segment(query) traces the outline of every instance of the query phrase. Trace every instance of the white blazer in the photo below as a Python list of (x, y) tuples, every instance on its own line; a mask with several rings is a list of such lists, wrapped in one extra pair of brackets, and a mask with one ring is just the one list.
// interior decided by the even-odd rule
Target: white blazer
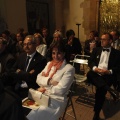
[(48, 77), (46, 77), (42, 76), (42, 72), (47, 72), (48, 67), (50, 63), (49, 61), (48, 63), (44, 69), (39, 75), (38, 73), (37, 79), (36, 81), (39, 86), (43, 86), (47, 89), (46, 90), (45, 94), (48, 94), (50, 97), (50, 103), (49, 107), (40, 106), (39, 109), (35, 110), (33, 110), (28, 114), (27, 118), (30, 120), (58, 120), (61, 115), (64, 111), (67, 103), (67, 94), (74, 79), (74, 76), (75, 70), (73, 66), (69, 64), (66, 64), (66, 61), (64, 60), (62, 65), (58, 71), (54, 74), (52, 79), (57, 81), (59, 82), (58, 85), (54, 86), (50, 85), (47, 85), (47, 82), (51, 73), (53, 72), (55, 68), (54, 66), (52, 67)]
[(45, 56), (47, 51), (47, 45), (43, 44), (40, 44), (40, 45), (36, 47), (36, 49), (41, 55)]

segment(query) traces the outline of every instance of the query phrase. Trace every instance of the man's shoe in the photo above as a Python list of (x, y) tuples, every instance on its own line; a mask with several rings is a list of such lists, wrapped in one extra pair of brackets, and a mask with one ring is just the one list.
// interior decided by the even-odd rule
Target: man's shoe
[(94, 115), (93, 120), (100, 120), (100, 119), (99, 115), (95, 114)]

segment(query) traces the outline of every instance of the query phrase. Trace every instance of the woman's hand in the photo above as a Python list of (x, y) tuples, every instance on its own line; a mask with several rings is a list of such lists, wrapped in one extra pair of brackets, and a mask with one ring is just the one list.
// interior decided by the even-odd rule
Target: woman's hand
[(47, 90), (43, 87), (41, 87), (37, 89), (38, 91), (43, 93)]
[(52, 80), (50, 80), (50, 85), (56, 86), (56, 84), (57, 86), (59, 82)]

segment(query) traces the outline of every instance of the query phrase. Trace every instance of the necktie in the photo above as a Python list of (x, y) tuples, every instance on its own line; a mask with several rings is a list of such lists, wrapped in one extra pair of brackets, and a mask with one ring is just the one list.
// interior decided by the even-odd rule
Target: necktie
[(26, 72), (27, 70), (28, 66), (27, 68), (29, 61), (29, 59), (32, 57), (28, 56), (27, 56), (25, 64), (25, 68)]
[(109, 49), (105, 48), (103, 48), (103, 51), (105, 51), (109, 52)]

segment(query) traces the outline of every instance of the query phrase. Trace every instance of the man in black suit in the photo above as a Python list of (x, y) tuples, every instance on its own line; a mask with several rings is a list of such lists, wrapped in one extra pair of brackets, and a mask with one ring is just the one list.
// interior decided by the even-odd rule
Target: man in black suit
[(8, 73), (9, 73), (11, 68), (14, 64), (16, 60), (15, 59), (12, 54), (10, 54), (7, 50), (7, 40), (2, 37), (0, 37), (0, 77), (3, 82), (3, 83), (5, 86), (7, 82), (7, 86), (9, 84), (8, 77)]
[(103, 104), (105, 100), (105, 96), (108, 90), (113, 97), (115, 101), (116, 99), (117, 101), (118, 97), (117, 92), (110, 88), (110, 87), (116, 80), (116, 76), (120, 71), (120, 52), (111, 47), (112, 40), (112, 36), (108, 33), (104, 33), (101, 37), (101, 46), (103, 46), (99, 48), (95, 48), (92, 53), (88, 64), (91, 69), (88, 73), (87, 76), (88, 80), (94, 85), (96, 86), (95, 103), (94, 109), (95, 113), (93, 119), (94, 120), (99, 120), (99, 114), (102, 108)]
[[(29, 35), (27, 35), (23, 43), (23, 48), (25, 52), (26, 53), (22, 53), (18, 58), (12, 69), (13, 74), (12, 75), (13, 79), (14, 77), (14, 82), (18, 84), (15, 85), (15, 90), (19, 90), (18, 91), (20, 94), (23, 90), (23, 94), (22, 92), (21, 97), (23, 97), (27, 96), (27, 93), (29, 88), (33, 88), (36, 89), (38, 87), (36, 83), (36, 78), (39, 72), (40, 73), (42, 71), (46, 64), (46, 59), (40, 54), (36, 51), (36, 41), (34, 37), (35, 36)], [(26, 59), (29, 58), (29, 60)]]

